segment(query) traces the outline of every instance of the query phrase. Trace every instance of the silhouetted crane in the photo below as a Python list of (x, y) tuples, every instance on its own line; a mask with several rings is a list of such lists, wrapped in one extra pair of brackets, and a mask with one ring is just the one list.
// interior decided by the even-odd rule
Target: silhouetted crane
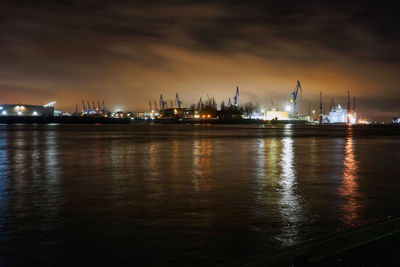
[(237, 106), (238, 104), (239, 89), (237, 85), (236, 91), (236, 95), (233, 97), (234, 101), (234, 106)]
[(292, 93), (291, 91), (292, 99), (291, 97), (291, 102), (293, 105), (293, 114), (297, 114), (296, 105), (297, 96), (300, 89), (301, 92), (302, 90), (301, 86), (300, 81), (297, 81), (296, 87)]
[(176, 99), (177, 105), (180, 110), (182, 103), (182, 102), (179, 98), (179, 96), (177, 92), (176, 95)]
[(163, 96), (161, 93), (160, 98), (160, 107), (163, 111), (165, 109), (166, 101), (164, 101)]

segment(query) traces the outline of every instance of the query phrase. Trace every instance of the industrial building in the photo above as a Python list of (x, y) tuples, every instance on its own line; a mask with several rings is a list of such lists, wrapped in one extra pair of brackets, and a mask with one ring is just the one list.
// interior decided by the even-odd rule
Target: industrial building
[(267, 120), (289, 120), (289, 115), (287, 111), (279, 111), (273, 110), (271, 111), (266, 111), (264, 115), (264, 119)]
[(190, 109), (191, 108), (167, 108), (163, 110), (160, 110), (158, 118), (172, 118), (179, 119), (190, 118), (194, 118), (194, 115), (195, 111)]
[(54, 107), (52, 106), (40, 106), (34, 105), (12, 104), (3, 104), (5, 105), (0, 105), (0, 116), (41, 116), (50, 117), (54, 116)]

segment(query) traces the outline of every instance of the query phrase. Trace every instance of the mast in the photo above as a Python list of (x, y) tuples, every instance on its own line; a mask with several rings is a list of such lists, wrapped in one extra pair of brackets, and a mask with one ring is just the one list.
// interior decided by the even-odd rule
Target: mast
[(319, 119), (320, 125), (322, 122), (322, 116), (323, 118), (322, 109), (323, 105), (322, 104), (322, 92), (320, 92), (320, 106)]

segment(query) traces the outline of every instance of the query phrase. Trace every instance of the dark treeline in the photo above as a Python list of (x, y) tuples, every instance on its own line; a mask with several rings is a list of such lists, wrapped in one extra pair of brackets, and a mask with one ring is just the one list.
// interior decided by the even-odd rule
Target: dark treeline
[(191, 105), (190, 109), (195, 111), (201, 115), (209, 115), (212, 117), (218, 117), (221, 119), (231, 119), (242, 118), (243, 116), (247, 118), (252, 118), (254, 113), (260, 113), (261, 111), (259, 103), (247, 102), (243, 105), (236, 106), (231, 104), (226, 104), (224, 100), (220, 104), (219, 110), (217, 103), (213, 97), (210, 97), (205, 100), (200, 99), (196, 104)]

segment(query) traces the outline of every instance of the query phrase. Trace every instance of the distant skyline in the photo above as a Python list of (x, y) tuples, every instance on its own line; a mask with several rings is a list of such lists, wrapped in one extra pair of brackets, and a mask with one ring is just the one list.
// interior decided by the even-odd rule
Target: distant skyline
[(195, 102), (201, 97), (214, 96), (218, 103), (234, 96), (236, 85), (241, 89), (240, 102), (254, 101), (269, 107), (271, 100), (278, 104), (289, 100), (297, 80), (301, 81), (304, 92), (302, 100), (308, 112), (308, 101), (312, 102), (312, 109), (319, 109), (319, 91), (323, 93), (327, 106), (331, 97), (337, 102), (347, 106), (347, 89), (357, 98), (357, 108), (368, 118), (387, 121), (400, 114), (400, 50), (400, 24), (395, 7), (381, 2), (376, 4), (369, 1), (276, 1), (269, 3), (262, 1), (144, 1), (9, 1), (2, 1), (0, 28), (0, 103), (20, 103), (44, 104), (51, 100), (57, 100), (57, 108), (71, 112), (82, 99), (104, 100), (109, 109), (141, 110), (148, 109), (149, 101), (158, 100), (161, 92), (167, 100), (173, 100), (177, 91), (186, 107)]

